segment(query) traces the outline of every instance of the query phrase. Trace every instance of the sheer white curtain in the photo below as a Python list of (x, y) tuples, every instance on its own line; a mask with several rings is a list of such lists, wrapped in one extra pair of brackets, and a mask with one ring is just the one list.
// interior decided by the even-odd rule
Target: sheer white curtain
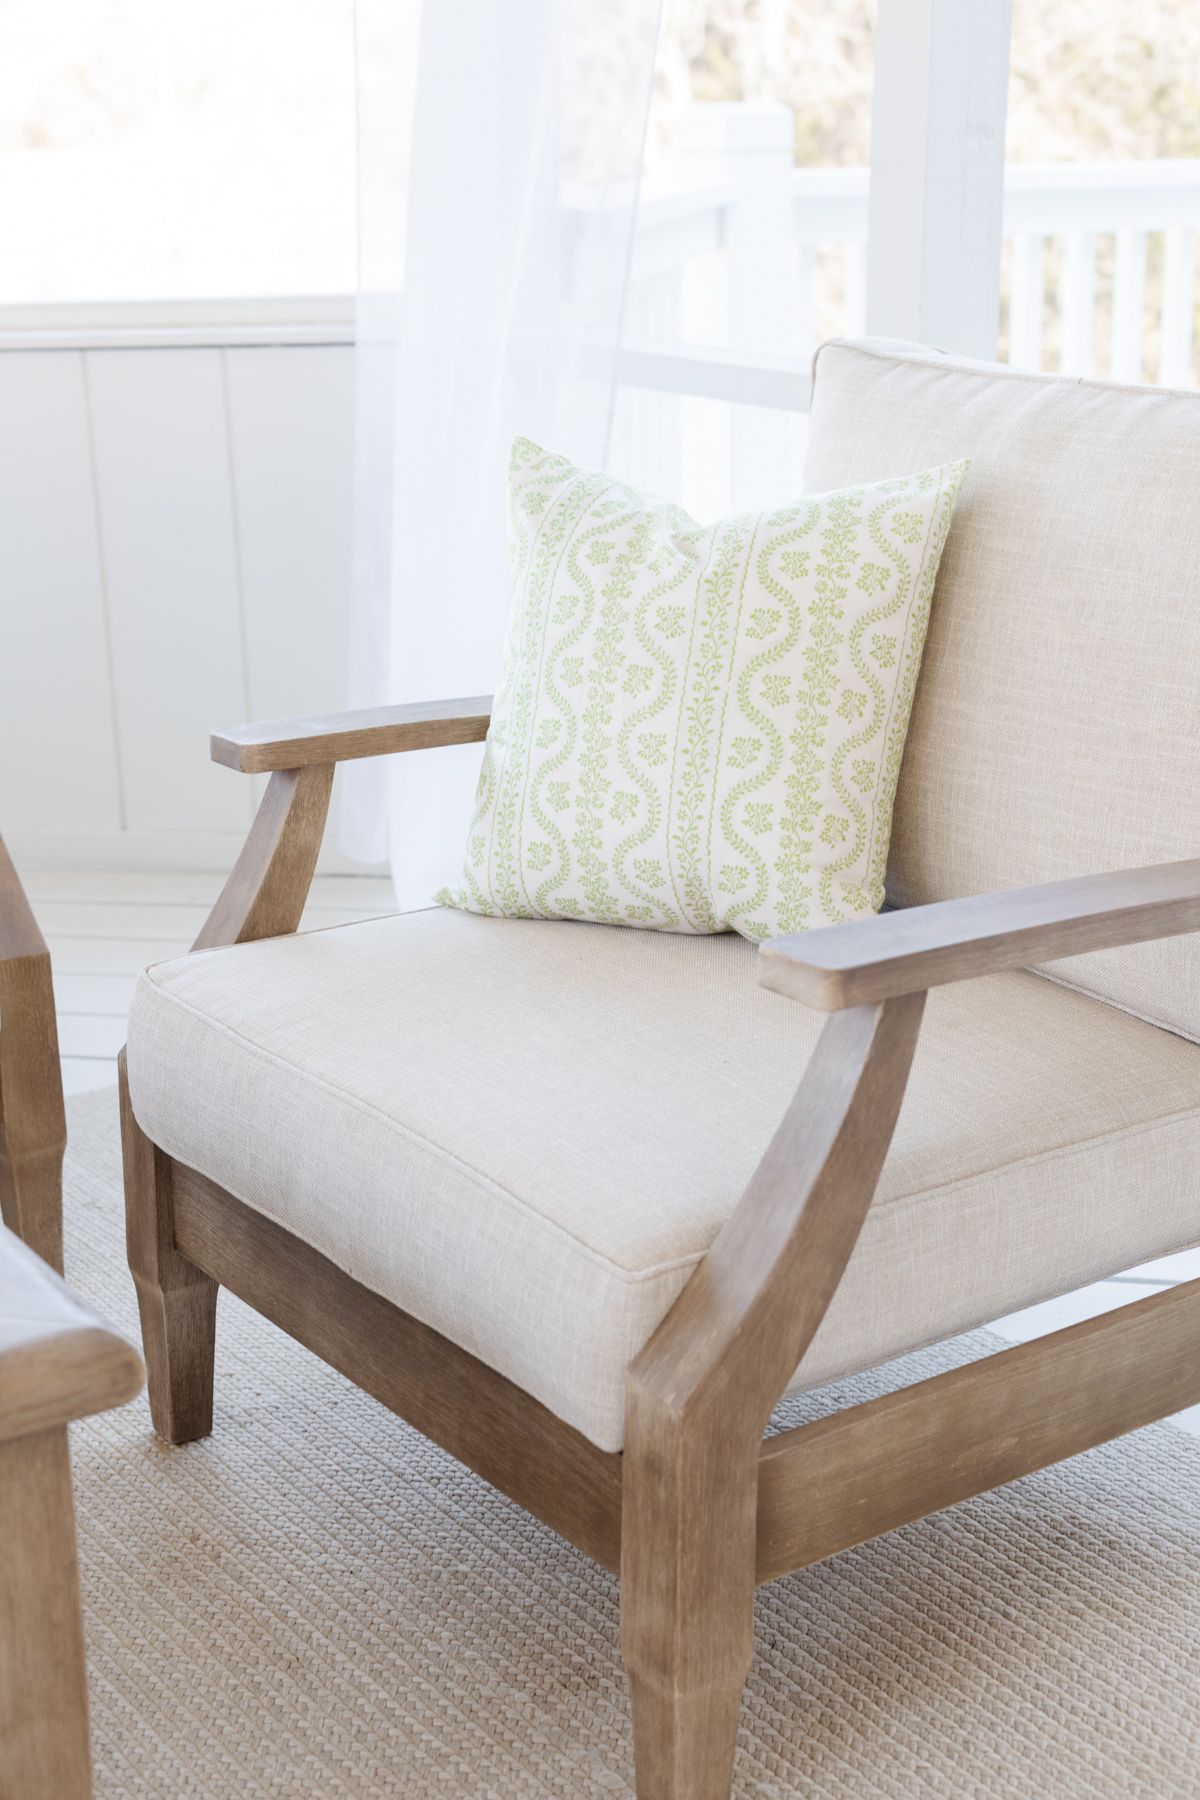
[[(508, 445), (520, 432), (593, 466), (605, 459), (661, 0), (425, 0), (358, 0), (361, 286), (358, 308), (356, 538), (351, 704), (362, 705), (489, 692), (494, 683), (509, 600), (503, 504)], [(458, 870), (480, 752), (475, 745), (351, 768), (343, 805), (343, 838), (349, 853), (370, 861), (391, 857), (401, 906), (421, 905)]]

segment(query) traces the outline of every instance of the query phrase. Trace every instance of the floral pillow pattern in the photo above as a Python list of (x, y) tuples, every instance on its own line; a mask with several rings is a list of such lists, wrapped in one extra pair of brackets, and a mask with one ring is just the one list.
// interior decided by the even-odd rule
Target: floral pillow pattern
[(509, 528), (514, 590), (507, 640), (460, 885), (437, 895), (442, 903), (488, 915), (579, 919), (696, 933), (730, 929), (754, 940), (869, 914), (881, 905), (893, 802), (937, 569), (966, 462), (797, 501), (793, 506), (701, 526), (679, 509), (518, 438), (509, 473)]

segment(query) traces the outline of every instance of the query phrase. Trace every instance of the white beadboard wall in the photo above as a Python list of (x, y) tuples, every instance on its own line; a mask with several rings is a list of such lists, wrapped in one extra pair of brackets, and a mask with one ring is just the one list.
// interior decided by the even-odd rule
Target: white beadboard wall
[[(257, 783), (209, 763), (209, 729), (251, 718), (336, 710), (345, 704), (345, 645), (350, 576), (353, 351), (348, 344), (3, 349), (0, 353), (0, 829), (27, 868), (228, 868), (252, 816)], [(350, 867), (336, 852), (336, 821), (323, 866)]]

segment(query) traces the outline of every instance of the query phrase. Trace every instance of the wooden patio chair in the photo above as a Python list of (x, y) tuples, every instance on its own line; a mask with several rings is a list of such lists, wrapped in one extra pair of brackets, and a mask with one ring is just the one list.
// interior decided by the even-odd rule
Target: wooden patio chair
[(230, 1289), (621, 1578), (622, 1647), (632, 1689), (638, 1794), (645, 1800), (722, 1800), (729, 1793), (755, 1586), (1200, 1400), (1200, 1281), (1186, 1284), (847, 1411), (765, 1436), (779, 1399), (1200, 1240), (1200, 942), (1200, 803), (1200, 544), (1193, 527), (1200, 398), (1025, 376), (908, 347), (868, 343), (827, 346), (818, 363), (808, 473), (814, 492), (971, 456), (944, 560), (895, 816), (891, 913), (765, 944), (433, 910), (296, 936), (338, 761), (483, 739), (487, 700), (415, 706), (217, 733), (216, 760), (271, 779), (244, 852), (190, 955), (146, 973), (135, 995), (122, 1083), (129, 1235), (157, 1430), (178, 1444), (212, 1429), (216, 1290)]

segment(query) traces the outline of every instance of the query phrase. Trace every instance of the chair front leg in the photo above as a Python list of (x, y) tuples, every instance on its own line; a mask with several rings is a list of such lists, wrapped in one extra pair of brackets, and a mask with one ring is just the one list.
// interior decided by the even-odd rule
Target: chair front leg
[[(175, 1244), (171, 1159), (141, 1133), (130, 1103), (125, 1052), (119, 1059), (128, 1259), (138, 1296), (149, 1397), (155, 1430), (170, 1443), (183, 1444), (208, 1435), (212, 1428), (217, 1283), (180, 1254)], [(209, 949), (294, 932), (300, 923), (322, 839), (334, 772), (332, 763), (277, 770), (273, 773), (244, 848), (192, 949)]]
[(58, 1142), (17, 1154), (8, 1153), (0, 1140), (0, 1219), (60, 1275), (63, 1271), (62, 1181), (64, 1146)]
[(151, 1413), (156, 1432), (169, 1443), (180, 1445), (208, 1435), (212, 1430), (217, 1283), (181, 1255), (174, 1245), (170, 1159), (140, 1131), (130, 1103), (124, 1051), (118, 1061), (125, 1182), (128, 1260), (137, 1291)]
[(66, 1425), (0, 1443), (0, 1644), (0, 1794), (18, 1800), (85, 1800), (91, 1793), (86, 1677)]
[(632, 1698), (638, 1800), (729, 1800), (742, 1693), (752, 1657), (758, 1460), (761, 1434), (726, 1406), (723, 1424), (706, 1409), (701, 1417), (681, 1417), (633, 1390), (627, 1412), (622, 1515), (621, 1642)]
[(821, 1323), (857, 1240), (890, 1142), (917, 1038), (925, 995), (916, 994), (832, 1015), (791, 1105), (740, 1202), (666, 1317), (628, 1370), (622, 1521), (622, 1645), (632, 1687), (638, 1800), (729, 1800), (741, 1691), (751, 1658), (759, 1457), (770, 1413)]

